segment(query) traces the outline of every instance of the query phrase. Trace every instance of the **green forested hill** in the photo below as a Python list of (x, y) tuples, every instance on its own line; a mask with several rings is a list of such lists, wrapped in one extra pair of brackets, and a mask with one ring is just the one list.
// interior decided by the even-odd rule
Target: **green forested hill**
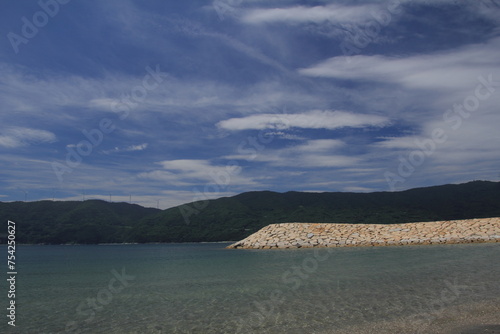
[[(109, 243), (124, 242), (129, 231), (146, 216), (159, 212), (160, 210), (142, 207), (138, 205), (123, 203), (110, 203), (99, 200), (88, 200), (86, 201), (48, 201), (0, 203), (0, 219), (5, 222), (9, 220), (16, 222), (16, 242), (21, 243), (45, 243), (50, 244), (73, 243)], [(0, 231), (0, 243), (5, 243), (6, 234)]]
[[(180, 241), (202, 241), (239, 240), (269, 224), (283, 222), (353, 223), (372, 223), (381, 224), (489, 217), (500, 216), (500, 182), (477, 181), (459, 185), (448, 185), (414, 189), (400, 192), (350, 193), (311, 193), (295, 192), (279, 193), (264, 191), (243, 193), (234, 197), (222, 198), (206, 202), (206, 207), (197, 213), (196, 205), (192, 203), (185, 206), (183, 210), (176, 208), (168, 209), (146, 219), (133, 231), (134, 237), (161, 242)], [(182, 215), (182, 211), (187, 215), (192, 213), (188, 218), (188, 225)]]
[[(190, 204), (161, 211), (124, 203), (111, 203), (95, 200), (80, 202), (54, 202), (50, 201), (30, 202), (0, 203), (0, 219), (17, 221), (17, 242), (34, 243), (93, 243), (116, 242), (186, 242), (239, 240), (271, 223), (290, 222), (346, 223), (373, 223), (382, 224), (500, 216), (500, 182), (475, 181), (466, 184), (429, 187), (396, 192), (356, 193), (309, 193), (295, 192), (279, 193), (267, 191), (249, 192), (230, 197)], [(5, 243), (5, 233), (1, 233), (0, 238)]]

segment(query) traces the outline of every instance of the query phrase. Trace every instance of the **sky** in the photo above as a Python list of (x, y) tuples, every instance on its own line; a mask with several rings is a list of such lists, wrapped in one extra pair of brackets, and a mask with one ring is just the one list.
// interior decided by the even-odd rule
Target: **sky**
[(171, 0), (25, 0), (0, 3), (0, 201), (101, 199), (115, 202), (124, 201), (163, 209), (198, 200), (229, 196), (248, 191), (368, 192), (391, 191), (476, 180), (500, 181), (500, 0), (467, 1), (455, 0), (346, 1), (250, 0), (183, 1)]

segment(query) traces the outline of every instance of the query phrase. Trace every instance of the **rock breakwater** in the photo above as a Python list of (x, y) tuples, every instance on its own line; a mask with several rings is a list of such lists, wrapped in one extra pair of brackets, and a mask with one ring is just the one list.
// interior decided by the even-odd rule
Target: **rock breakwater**
[(383, 225), (379, 224), (335, 224), (313, 223), (289, 223), (271, 224), (246, 238), (227, 247), (228, 248), (263, 249), (286, 248), (337, 247), (368, 246), (409, 245), (424, 244), (448, 244), (467, 243), (500, 242), (500, 217), (495, 218), (489, 218), (413, 223)]

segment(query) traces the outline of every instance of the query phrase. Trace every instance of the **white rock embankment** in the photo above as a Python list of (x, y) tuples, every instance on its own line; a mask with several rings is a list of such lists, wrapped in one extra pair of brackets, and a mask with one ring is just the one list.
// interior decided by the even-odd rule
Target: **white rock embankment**
[(311, 223), (291, 223), (271, 224), (246, 238), (227, 247), (228, 248), (263, 249), (290, 248), (335, 247), (370, 246), (408, 245), (425, 244), (446, 244), (469, 243), (500, 242), (500, 217), (489, 218), (427, 222), (383, 225), (379, 224), (333, 224)]

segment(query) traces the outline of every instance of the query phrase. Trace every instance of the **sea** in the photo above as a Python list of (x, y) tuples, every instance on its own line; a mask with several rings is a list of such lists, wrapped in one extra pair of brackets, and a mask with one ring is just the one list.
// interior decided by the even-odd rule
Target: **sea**
[[(21, 245), (16, 247), (16, 267), (15, 298), (8, 298), (9, 282), (2, 280), (1, 302), (3, 312), (0, 333), (200, 333), (281, 333), (285, 334), (322, 333), (464, 333), (500, 333), (500, 243), (447, 245), (329, 248), (282, 250), (226, 250), (227, 243), (188, 243), (182, 244), (71, 245)], [(9, 325), (9, 301), (15, 300), (15, 326)], [(3, 245), (2, 252), (7, 259), (7, 248)], [(9, 277), (5, 268), (4, 277)]]

